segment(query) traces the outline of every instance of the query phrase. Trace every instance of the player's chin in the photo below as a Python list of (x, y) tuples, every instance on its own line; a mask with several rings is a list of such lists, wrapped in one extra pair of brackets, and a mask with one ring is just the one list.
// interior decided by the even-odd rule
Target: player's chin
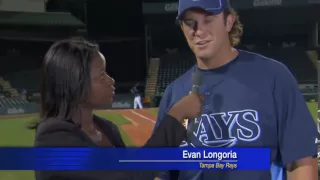
[(199, 52), (197, 55), (198, 58), (201, 59), (206, 60), (207, 59), (211, 59), (211, 53), (207, 52)]
[(210, 57), (212, 53), (212, 50), (210, 50), (207, 48), (205, 49), (197, 49), (195, 53), (197, 57), (202, 59), (206, 59)]

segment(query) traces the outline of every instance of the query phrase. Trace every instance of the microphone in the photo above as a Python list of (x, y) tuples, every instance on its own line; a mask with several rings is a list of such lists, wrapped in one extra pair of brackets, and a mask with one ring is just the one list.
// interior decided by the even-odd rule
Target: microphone
[[(203, 75), (199, 70), (195, 70), (197, 71), (192, 74), (192, 88), (191, 92), (195, 93), (199, 93), (201, 84), (202, 84), (203, 76)], [(187, 142), (191, 142), (193, 136), (193, 132), (192, 128), (195, 123), (195, 120), (189, 121), (191, 120), (188, 120), (187, 125)]]
[(202, 84), (202, 80), (203, 76), (201, 72), (198, 70), (192, 74), (192, 92), (197, 93), (199, 93), (200, 85)]

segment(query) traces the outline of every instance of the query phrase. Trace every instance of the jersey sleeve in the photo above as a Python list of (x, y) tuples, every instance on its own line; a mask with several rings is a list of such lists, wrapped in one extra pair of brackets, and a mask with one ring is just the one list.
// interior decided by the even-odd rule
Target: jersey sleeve
[(172, 90), (171, 86), (168, 86), (162, 96), (158, 110), (157, 120), (155, 124), (153, 132), (154, 132), (156, 128), (158, 128), (160, 123), (164, 117), (167, 112), (168, 112), (170, 104)]
[(305, 157), (314, 156), (317, 154), (317, 145), (316, 141), (317, 137), (317, 129), (316, 124), (313, 119), (308, 108), (304, 98), (299, 89), (298, 83), (288, 69), (284, 66), (282, 70), (277, 73), (274, 86), (274, 94), (276, 105), (277, 116), (278, 124), (278, 134), (279, 148), (282, 162), (281, 164), (285, 166), (296, 161)]

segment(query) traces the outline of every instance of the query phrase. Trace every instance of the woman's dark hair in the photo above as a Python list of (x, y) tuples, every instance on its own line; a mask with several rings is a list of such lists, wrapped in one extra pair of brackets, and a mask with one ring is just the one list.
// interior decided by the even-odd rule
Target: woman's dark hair
[[(41, 96), (40, 113), (40, 119), (34, 124), (29, 126), (30, 129), (36, 129), (39, 122), (50, 118), (54, 118), (58, 120), (70, 120), (73, 113), (79, 109), (79, 105), (87, 100), (91, 85), (90, 70), (91, 61), (94, 56), (98, 55), (99, 51), (98, 45), (90, 43), (81, 39), (69, 39), (56, 42), (49, 49), (45, 55), (42, 70), (42, 78), (40, 92)], [(80, 125), (81, 121), (76, 123)]]

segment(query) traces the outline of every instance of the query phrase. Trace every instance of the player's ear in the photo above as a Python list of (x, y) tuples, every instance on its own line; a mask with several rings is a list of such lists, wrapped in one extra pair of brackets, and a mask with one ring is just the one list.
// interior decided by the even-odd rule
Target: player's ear
[(186, 26), (184, 22), (180, 20), (179, 21), (179, 25), (181, 29), (181, 30), (185, 37), (187, 36), (188, 32), (186, 28)]
[(229, 15), (228, 14), (226, 18), (225, 16), (225, 20), (226, 30), (228, 32), (230, 32), (234, 24), (235, 20), (235, 16), (234, 16), (230, 14)]
[(183, 27), (184, 29), (183, 25), (183, 22), (181, 20), (177, 20), (177, 22), (183, 32)]

